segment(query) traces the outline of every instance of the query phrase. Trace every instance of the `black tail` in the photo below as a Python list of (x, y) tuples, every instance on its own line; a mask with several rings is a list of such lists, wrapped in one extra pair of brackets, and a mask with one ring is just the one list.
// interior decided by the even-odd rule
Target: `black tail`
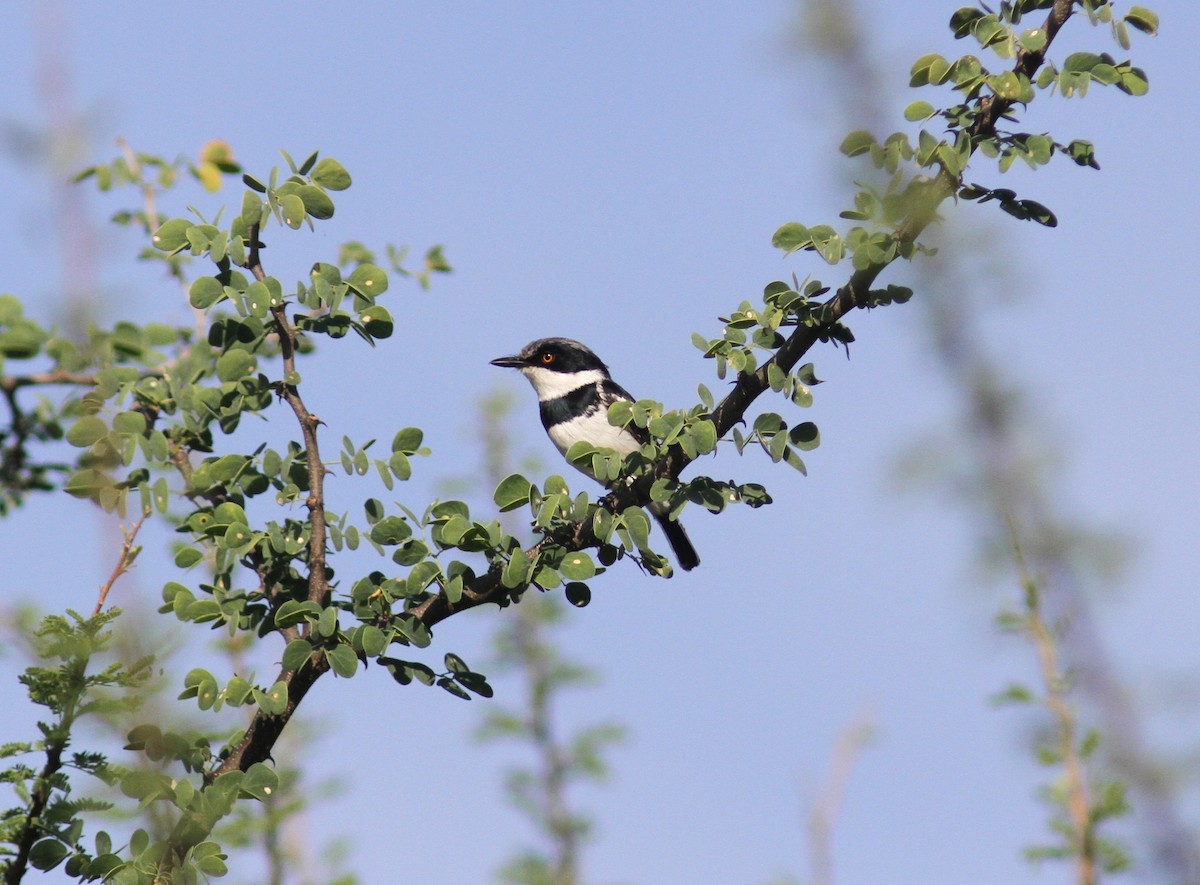
[(680, 568), (686, 571), (690, 571), (698, 565), (700, 560), (681, 523), (671, 519), (666, 512), (658, 512), (652, 509), (653, 514), (661, 527), (671, 547)]

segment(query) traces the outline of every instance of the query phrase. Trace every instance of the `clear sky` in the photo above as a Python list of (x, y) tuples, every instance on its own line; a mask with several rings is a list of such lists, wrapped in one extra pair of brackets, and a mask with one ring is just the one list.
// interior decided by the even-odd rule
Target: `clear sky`
[[(418, 506), (480, 462), (471, 422), (478, 399), (503, 384), (518, 396), (512, 431), (524, 449), (552, 463), (527, 384), (486, 364), (545, 334), (581, 338), (594, 348), (633, 394), (687, 406), (698, 382), (720, 387), (689, 334), (717, 335), (717, 318), (783, 275), (843, 276), (811, 260), (781, 259), (769, 237), (783, 221), (836, 222), (856, 167), (831, 156), (834, 90), (791, 40), (796, 11), (789, 2), (647, 3), (209, 3), (202, 4), (9, 3), (0, 17), (6, 151), (0, 159), (2, 289), (28, 298), (40, 318), (54, 318), (65, 286), (63, 220), (99, 231), (91, 247), (69, 240), (76, 273), (100, 280), (102, 317), (189, 322), (178, 292), (152, 268), (134, 265), (135, 239), (100, 225), (121, 200), (84, 192), (61, 204), (45, 166), (20, 155), (59, 115), (84, 121), (90, 140), (79, 164), (112, 158), (118, 135), (146, 153), (194, 154), (207, 139), (226, 138), (247, 170), (265, 175), (283, 147), (299, 158), (315, 148), (348, 166), (356, 183), (316, 232), (269, 240), (268, 271), (291, 280), (347, 239), (444, 246), (456, 270), (427, 293), (393, 282), (397, 335), (375, 351), (356, 341), (329, 348), (329, 369), (313, 369), (311, 408), (329, 424), (327, 448), (420, 424), (433, 451), (402, 496)], [(809, 874), (805, 822), (840, 733), (867, 714), (878, 730), (855, 767), (831, 841), (839, 884), (1067, 882), (1065, 868), (1029, 869), (1019, 851), (1046, 833), (1022, 715), (988, 706), (987, 697), (1034, 672), (1030, 650), (996, 635), (990, 619), (1003, 598), (974, 571), (970, 517), (937, 497), (896, 491), (896, 457), (948, 422), (953, 397), (932, 358), (919, 293), (914, 304), (853, 316), (853, 358), (827, 347), (813, 354), (823, 384), (808, 415), (823, 431), (805, 478), (753, 455), (722, 454), (709, 473), (767, 484), (777, 502), (766, 510), (686, 515), (703, 567), (664, 584), (621, 568), (593, 582), (594, 603), (571, 615), (562, 641), (605, 680), (563, 706), (564, 728), (611, 718), (628, 726), (631, 740), (611, 754), (613, 782), (578, 794), (598, 825), (584, 864), (590, 883), (756, 883)], [(1096, 142), (1101, 173), (1058, 162), (1011, 185), (1054, 208), (1061, 226), (1051, 231), (1011, 221), (990, 206), (972, 207), (998, 233), (988, 269), (1006, 266), (1015, 290), (1011, 305), (986, 317), (985, 339), (1062, 450), (1055, 489), (1061, 511), (1130, 537), (1134, 553), (1119, 591), (1103, 599), (1100, 628), (1162, 751), (1194, 747), (1196, 715), (1163, 703), (1167, 686), (1200, 670), (1197, 604), (1199, 313), (1188, 261), (1195, 246), (1195, 59), (1200, 17), (1192, 4), (1166, 0), (1160, 38), (1135, 38), (1133, 59), (1150, 74), (1151, 92), (1137, 101), (1110, 90), (1038, 114), (1028, 125)], [(323, 730), (299, 761), (316, 777), (343, 777), (345, 793), (319, 802), (305, 822), (312, 846), (352, 832), (349, 866), (366, 882), (482, 883), (530, 834), (504, 802), (499, 779), (512, 754), (470, 742), (485, 703), (396, 685), (376, 668), (347, 683), (322, 680), (302, 709)], [(89, 508), (56, 496), (35, 501), (2, 524), (3, 600), (88, 610), (115, 557), (115, 528)], [(945, 26), (955, 2), (863, 0), (875, 60), (895, 83), (924, 52), (965, 53)], [(434, 647), (481, 663), (502, 613), (487, 608), (438, 627)], [(148, 561), (117, 590), (122, 605), (154, 607), (167, 574)], [(0, 681), (5, 741), (30, 735), (8, 654)], [(365, 495), (339, 475), (329, 493), (350, 506)], [(882, 96), (894, 129), (912, 95)], [(1107, 40), (1074, 22), (1069, 47)], [(896, 268), (888, 282), (913, 281), (912, 269)]]

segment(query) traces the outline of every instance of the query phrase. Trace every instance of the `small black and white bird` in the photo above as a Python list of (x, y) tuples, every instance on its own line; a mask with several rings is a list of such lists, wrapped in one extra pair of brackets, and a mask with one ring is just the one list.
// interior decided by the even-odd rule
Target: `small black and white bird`
[[(648, 439), (647, 431), (632, 424), (622, 427), (610, 425), (607, 416), (608, 407), (618, 400), (632, 401), (633, 397), (611, 378), (608, 368), (588, 347), (577, 341), (565, 338), (546, 338), (533, 341), (515, 355), (498, 358), (491, 361), (494, 366), (517, 368), (530, 382), (538, 397), (542, 424), (553, 443), (564, 454), (574, 442), (584, 441), (598, 448), (612, 449), (623, 457), (639, 449)], [(661, 526), (681, 568), (689, 571), (699, 564), (698, 556), (681, 524), (669, 517), (668, 508), (663, 504), (651, 503), (648, 508)], [(590, 471), (580, 468), (585, 473), (595, 479)]]

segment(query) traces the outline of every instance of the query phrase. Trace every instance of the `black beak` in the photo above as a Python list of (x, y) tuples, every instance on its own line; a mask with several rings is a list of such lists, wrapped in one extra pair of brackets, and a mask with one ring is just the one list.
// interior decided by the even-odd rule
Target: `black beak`
[(515, 355), (497, 358), (490, 361), (491, 365), (502, 367), (522, 368), (526, 362), (520, 357)]

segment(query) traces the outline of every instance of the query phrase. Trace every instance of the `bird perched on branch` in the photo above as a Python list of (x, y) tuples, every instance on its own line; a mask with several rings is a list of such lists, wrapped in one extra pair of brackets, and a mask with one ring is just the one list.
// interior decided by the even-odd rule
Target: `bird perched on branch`
[[(607, 415), (609, 406), (616, 401), (633, 401), (633, 397), (612, 379), (607, 366), (586, 345), (568, 338), (535, 339), (517, 354), (491, 360), (493, 366), (517, 368), (530, 382), (538, 397), (542, 423), (547, 433), (560, 452), (565, 453), (574, 442), (583, 441), (598, 448), (613, 450), (623, 457), (639, 449), (649, 438), (647, 432), (633, 424), (621, 427), (610, 424)], [(653, 501), (648, 508), (662, 528), (681, 569), (690, 570), (699, 564), (698, 556), (681, 524), (670, 518), (667, 505)], [(596, 479), (589, 469), (575, 465), (583, 472)]]

